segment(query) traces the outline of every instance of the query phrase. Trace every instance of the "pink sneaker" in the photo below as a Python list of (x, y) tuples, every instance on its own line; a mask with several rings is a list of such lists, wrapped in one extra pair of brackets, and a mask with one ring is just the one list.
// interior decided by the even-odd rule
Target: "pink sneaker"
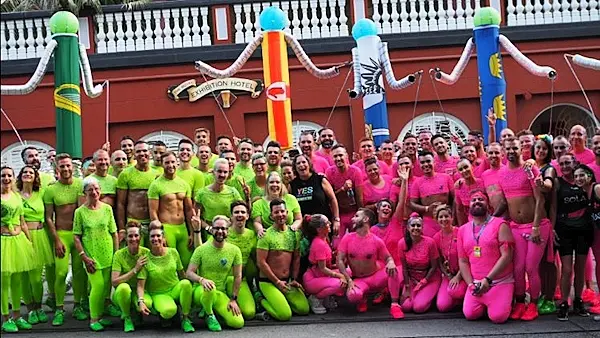
[(516, 320), (520, 320), (522, 316), (526, 309), (526, 307), (524, 303), (515, 303), (513, 306), (510, 316), (510, 319)]
[(588, 288), (586, 288), (582, 293), (582, 299), (584, 303), (592, 303), (596, 299), (596, 295), (594, 291), (592, 289)]
[(536, 304), (532, 303), (529, 303), (526, 307), (526, 309), (520, 319), (524, 321), (530, 321), (534, 320), (539, 317), (538, 310)]
[(358, 313), (362, 313), (366, 312), (368, 308), (367, 305), (367, 301), (365, 298), (364, 300), (357, 304), (357, 311)]
[(393, 319), (403, 319), (405, 316), (399, 304), (395, 303), (396, 304), (392, 304), (390, 308), (390, 313)]

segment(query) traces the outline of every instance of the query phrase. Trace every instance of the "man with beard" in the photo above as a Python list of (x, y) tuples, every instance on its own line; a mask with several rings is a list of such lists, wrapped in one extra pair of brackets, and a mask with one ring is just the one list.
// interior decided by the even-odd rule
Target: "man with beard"
[(108, 170), (108, 174), (118, 178), (122, 172), (127, 166), (127, 158), (125, 153), (121, 150), (117, 150), (112, 153), (111, 158), (111, 165)]
[(300, 232), (294, 232), (287, 224), (287, 209), (284, 201), (277, 198), (270, 202), (271, 217), (274, 223), (257, 242), (257, 264), (260, 272), (258, 284), (260, 295), (257, 300), (270, 316), (279, 321), (290, 321), (293, 312), (299, 315), (307, 315), (309, 311), (309, 304), (301, 285), (297, 280), (300, 272)]
[[(360, 154), (360, 159), (351, 164), (361, 170), (362, 177), (364, 181), (368, 178), (365, 167), (364, 161), (369, 158), (376, 157), (375, 153), (375, 149), (373, 140), (369, 138), (364, 138), (359, 140)], [(392, 176), (389, 168), (382, 160), (377, 160), (377, 163), (380, 169), (380, 174), (385, 175)]]
[(428, 129), (424, 129), (424, 130), (419, 131), (418, 138), (419, 146), (422, 151), (426, 151), (433, 152), (434, 150), (432, 144), (432, 134)]
[(345, 234), (347, 230), (351, 230), (352, 222), (352, 218), (358, 209), (362, 207), (363, 203), (362, 198), (362, 174), (360, 170), (353, 165), (349, 165), (348, 158), (348, 154), (346, 148), (340, 144), (336, 144), (332, 149), (332, 153), (335, 165), (329, 167), (324, 173), (331, 184), (338, 202), (340, 217), (340, 229), (338, 235), (339, 239), (334, 241), (333, 245), (335, 249)]
[(554, 168), (558, 177), (562, 177), (562, 173), (558, 162), (558, 159), (568, 153), (571, 147), (571, 145), (565, 136), (559, 135), (553, 140), (552, 145), (554, 158), (551, 162), (551, 164)]
[[(225, 182), (226, 185), (236, 189), (244, 201), (249, 202), (250, 190), (245, 181), (244, 178), (234, 173), (236, 163), (236, 159), (235, 154), (233, 150), (226, 150), (221, 153), (220, 158), (227, 160), (229, 167), (229, 173), (227, 178)], [(206, 185), (214, 183), (214, 175), (207, 177), (205, 183)]]
[(94, 178), (98, 181), (100, 187), (101, 193), (100, 200), (114, 208), (116, 199), (116, 186), (118, 179), (112, 175), (108, 175), (109, 161), (109, 157), (108, 152), (102, 149), (100, 149), (93, 153), (93, 159), (96, 169), (95, 173), (89, 175)]
[[(544, 206), (544, 196), (535, 183), (535, 179), (539, 174), (539, 169), (535, 166), (531, 167), (525, 166), (521, 154), (521, 145), (518, 139), (512, 138), (504, 141), (504, 150), (509, 164), (498, 172), (498, 182), (506, 200), (495, 211), (494, 216), (500, 216), (507, 210), (511, 221), (510, 225), (515, 239), (514, 264), (515, 290), (516, 303), (510, 315), (510, 319), (531, 321), (538, 317), (537, 301), (541, 291), (541, 281), (539, 271), (539, 267), (552, 230), (552, 225), (546, 217)], [(526, 282), (525, 277), (526, 272), (528, 276), (531, 300), (529, 304), (525, 305)]]
[(280, 164), (282, 160), (282, 155), (281, 148), (280, 144), (276, 141), (271, 141), (267, 144), (266, 151), (267, 162), (268, 166), (267, 175), (272, 171), (276, 171), (281, 174), (281, 169)]
[(119, 242), (123, 241), (125, 236), (126, 231), (125, 226), (127, 222), (132, 221), (140, 223), (143, 236), (143, 243), (145, 243), (150, 217), (148, 207), (148, 203), (147, 192), (150, 185), (159, 174), (149, 167), (150, 156), (149, 145), (144, 141), (135, 142), (134, 148), (136, 156), (136, 165), (128, 167), (119, 175), (117, 183), (117, 224), (119, 231)]
[[(239, 329), (243, 327), (244, 321), (238, 302), (238, 297), (242, 279), (242, 254), (238, 247), (225, 241), (227, 237), (230, 224), (230, 219), (222, 215), (218, 215), (213, 218), (211, 232), (214, 240), (205, 243), (195, 249), (186, 274), (191, 281), (198, 284), (194, 290), (193, 297), (194, 302), (197, 306), (201, 305), (206, 316), (206, 323), (209, 331), (221, 331), (221, 327), (214, 314), (215, 311), (228, 327)], [(232, 292), (227, 295), (227, 283), (230, 273), (234, 276)]]
[(486, 157), (483, 141), (483, 136), (481, 131), (477, 130), (472, 130), (468, 132), (467, 139), (467, 143), (475, 147), (476, 151), (477, 158), (481, 159), (485, 159)]
[(391, 140), (388, 139), (383, 141), (379, 149), (379, 155), (381, 159), (381, 162), (385, 163), (387, 169), (383, 169), (386, 171), (390, 173), (396, 161), (395, 162), (394, 151), (394, 146)]
[(487, 159), (491, 167), (482, 173), (481, 178), (483, 181), (486, 192), (490, 199), (489, 203), (493, 210), (496, 210), (505, 200), (499, 185), (499, 178), (498, 174), (500, 169), (504, 167), (502, 163), (502, 146), (498, 143), (494, 142), (489, 145), (487, 151)]
[[(209, 165), (212, 155), (210, 147), (207, 145), (199, 145), (197, 150), (198, 166), (194, 168), (197, 168), (204, 176), (205, 182), (207, 177), (212, 175), (212, 169)], [(194, 165), (192, 160), (190, 165)]]
[(524, 161), (531, 159), (532, 152), (532, 148), (535, 142), (535, 136), (534, 136), (532, 131), (530, 130), (525, 129), (520, 131), (519, 131), (516, 136), (521, 144), (522, 152), (522, 156)]
[(152, 169), (156, 170), (159, 174), (163, 174), (163, 168), (161, 160), (161, 156), (167, 151), (166, 145), (164, 142), (160, 141), (155, 141), (152, 147), (152, 155), (153, 160), (151, 166)]
[(438, 157), (434, 159), (435, 165), (435, 171), (438, 173), (444, 173), (454, 178), (455, 174), (457, 173), (456, 166), (459, 159), (458, 157), (450, 155), (449, 150), (449, 146), (443, 135), (437, 134), (431, 138), (431, 142), (436, 153)]
[(241, 176), (247, 182), (253, 179), (255, 175), (251, 163), (251, 158), (253, 154), (253, 141), (247, 138), (243, 138), (245, 139), (241, 139), (238, 145), (237, 150), (239, 161), (235, 166), (233, 172), (236, 174)]
[(122, 137), (120, 143), (120, 149), (126, 154), (128, 166), (134, 166), (135, 164), (136, 159), (134, 157), (134, 139), (130, 136), (127, 135)]
[(88, 316), (81, 304), (86, 298), (87, 275), (84, 269), (81, 255), (77, 254), (74, 242), (73, 227), (73, 220), (75, 210), (81, 202), (80, 197), (83, 193), (83, 185), (82, 180), (73, 176), (73, 166), (71, 157), (67, 154), (59, 154), (56, 159), (59, 176), (59, 180), (47, 188), (44, 194), (45, 218), (51, 237), (54, 241), (55, 257), (55, 268), (56, 278), (55, 282), (56, 304), (56, 310), (52, 324), (54, 326), (61, 326), (64, 322), (64, 301), (66, 290), (66, 279), (69, 268), (69, 256), (71, 256), (73, 275), (72, 281), (73, 285), (74, 300), (73, 317), (79, 320), (87, 320)]
[(329, 166), (334, 165), (334, 161), (332, 153), (332, 148), (335, 142), (335, 135), (333, 129), (329, 128), (323, 128), (318, 131), (320, 149), (315, 152), (315, 155), (319, 156), (323, 158), (328, 162)]
[[(353, 231), (345, 236), (338, 247), (337, 266), (348, 282), (346, 296), (351, 303), (357, 304), (357, 311), (362, 313), (367, 311), (367, 302), (366, 295), (370, 293), (381, 292), (387, 287), (391, 296), (390, 314), (395, 320), (405, 317), (398, 302), (402, 277), (397, 268), (392, 257), (381, 239), (370, 232), (370, 227), (378, 222), (376, 216), (370, 209), (360, 208), (352, 219)], [(352, 273), (352, 278), (346, 268), (346, 261)]]
[(586, 145), (587, 136), (586, 129), (580, 125), (576, 125), (571, 128), (569, 138), (572, 147), (572, 151), (577, 161), (582, 164), (588, 164), (594, 162), (595, 158), (594, 152), (587, 148)]
[[(423, 172), (418, 164), (419, 162), (417, 158), (417, 139), (414, 135), (410, 134), (406, 134), (403, 140), (403, 144), (404, 156), (407, 156), (414, 165), (412, 169), (411, 168), (411, 173), (414, 178), (423, 176)], [(398, 163), (395, 163), (391, 170), (392, 170), (392, 175), (394, 178), (398, 178)]]
[(515, 242), (512, 232), (506, 221), (501, 218), (494, 217), (489, 214), (490, 205), (487, 196), (480, 189), (471, 193), (470, 210), (473, 220), (461, 226), (457, 234), (457, 250), (461, 275), (464, 280), (468, 285), (463, 304), (463, 312), (467, 320), (476, 320), (480, 318), (486, 313), (492, 322), (499, 324), (506, 322), (510, 314), (514, 288), (513, 267), (512, 260)]
[[(194, 133), (194, 139), (199, 152), (200, 146), (208, 146), (209, 151), (209, 155), (208, 159), (206, 163), (211, 170), (215, 160), (218, 159), (218, 155), (211, 153), (210, 144), (210, 130), (206, 128), (201, 128), (196, 129)], [(194, 156), (190, 161), (192, 167), (200, 169), (202, 171), (204, 171), (199, 168), (203, 162), (200, 160), (200, 156)]]
[(419, 163), (423, 176), (416, 178), (410, 189), (410, 208), (421, 215), (423, 215), (423, 233), (425, 236), (432, 237), (440, 230), (440, 225), (433, 219), (433, 213), (440, 204), (452, 205), (453, 199), (454, 181), (448, 174), (434, 172), (434, 157), (432, 153), (427, 151), (419, 153)]
[(476, 178), (480, 178), (481, 174), (488, 168), (486, 160), (478, 157), (476, 147), (471, 144), (467, 144), (462, 147), (461, 152), (462, 157), (468, 160), (471, 164), (473, 168), (473, 172)]
[(23, 161), (25, 165), (29, 165), (35, 168), (39, 172), (41, 187), (46, 187), (55, 181), (55, 176), (47, 173), (40, 172), (41, 163), (38, 150), (32, 146), (28, 146), (21, 151), (21, 156)]
[(173, 152), (166, 152), (162, 157), (163, 168), (164, 173), (150, 184), (147, 194), (149, 214), (151, 221), (158, 220), (162, 223), (165, 238), (168, 246), (174, 248), (178, 251), (183, 265), (185, 266), (189, 263), (194, 242), (192, 224), (192, 217), (196, 215), (192, 202), (192, 194), (190, 186), (186, 181), (177, 176), (177, 158)]
[(321, 174), (330, 166), (327, 160), (320, 156), (315, 155), (315, 147), (314, 138), (313, 134), (309, 131), (303, 131), (300, 136), (299, 143), (302, 153), (310, 159), (312, 163), (314, 171)]
[[(190, 187), (192, 192), (192, 197), (202, 188), (205, 186), (205, 178), (203, 174), (197, 169), (191, 166), (190, 162), (193, 155), (193, 143), (187, 139), (183, 139), (179, 141), (178, 147), (179, 165), (177, 169), (177, 176), (184, 180)], [(163, 167), (164, 170), (164, 164)]]

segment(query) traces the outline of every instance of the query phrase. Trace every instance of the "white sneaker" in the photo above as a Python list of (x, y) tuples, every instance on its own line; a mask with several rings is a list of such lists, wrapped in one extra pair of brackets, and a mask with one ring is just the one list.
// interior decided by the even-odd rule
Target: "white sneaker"
[(336, 309), (338, 306), (338, 304), (334, 296), (329, 296), (323, 300), (323, 304), (326, 309)]
[(325, 314), (327, 311), (325, 307), (324, 307), (321, 299), (319, 299), (314, 295), (310, 295), (308, 299), (310, 304), (311, 309), (314, 314)]

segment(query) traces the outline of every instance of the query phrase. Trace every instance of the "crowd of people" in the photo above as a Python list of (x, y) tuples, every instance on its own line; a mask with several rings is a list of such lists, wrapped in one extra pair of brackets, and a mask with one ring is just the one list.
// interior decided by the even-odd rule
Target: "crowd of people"
[[(592, 138), (592, 149), (587, 149), (586, 129), (576, 124), (567, 136), (534, 135), (531, 131), (502, 130), (501, 139), (495, 141), (493, 127), (485, 148), (482, 132), (470, 131), (465, 143), (455, 136), (433, 134), (427, 130), (405, 136), (402, 142), (385, 141), (377, 150), (370, 138), (361, 139), (355, 154), (336, 141), (332, 128), (300, 133), (299, 148), (283, 152), (278, 142), (269, 142), (265, 148), (251, 140), (217, 136), (214, 152), (210, 145), (210, 131), (204, 128), (195, 129), (194, 139), (181, 139), (177, 152), (168, 151), (165, 144), (122, 137), (119, 150), (111, 151), (107, 143), (84, 160), (79, 176), (70, 155), (49, 153), (51, 172), (39, 171), (42, 161), (35, 146), (22, 150), (23, 167), (18, 173), (8, 166), (1, 169), (1, 259), (3, 332), (17, 332), (50, 320), (53, 326), (64, 325), (67, 276), (71, 268), (74, 303), (71, 315), (75, 320), (88, 321), (93, 332), (114, 324), (109, 317), (121, 317), (125, 333), (134, 331), (146, 316), (157, 315), (165, 327), (179, 314), (182, 331), (193, 332), (196, 313), (211, 331), (220, 331), (222, 325), (237, 329), (256, 316), (287, 322), (293, 315), (324, 314), (342, 301), (352, 304), (359, 313), (367, 312), (370, 304), (389, 304), (390, 317), (401, 320), (406, 312), (462, 311), (468, 321), (487, 316), (494, 324), (514, 320), (534, 321), (540, 314), (555, 314), (559, 320), (568, 320), (570, 314), (581, 316), (600, 313), (600, 298), (593, 280), (600, 280), (600, 246), (600, 183), (600, 130)], [(461, 156), (450, 155), (449, 141), (456, 143)], [(50, 317), (42, 307), (43, 302), (52, 312)], [(22, 300), (28, 313), (20, 314)], [(47, 295), (43, 301), (45, 280)]]

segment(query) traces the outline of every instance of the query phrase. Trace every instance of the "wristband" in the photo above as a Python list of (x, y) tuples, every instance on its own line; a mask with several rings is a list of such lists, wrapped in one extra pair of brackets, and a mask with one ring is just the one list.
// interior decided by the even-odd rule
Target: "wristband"
[(86, 253), (83, 251), (82, 251), (78, 253), (80, 254), (78, 255), (82, 256)]
[(193, 232), (197, 234), (202, 232), (200, 231), (202, 230), (193, 230)]
[(122, 232), (126, 232), (126, 230), (125, 229), (121, 229), (117, 232), (121, 233)]
[(233, 295), (230, 299), (230, 300), (237, 301), (238, 298), (237, 295)]
[(493, 280), (491, 278), (487, 277), (483, 278), (487, 281), (490, 286), (492, 285)]
[(140, 304), (144, 303), (144, 301), (143, 296), (142, 298), (138, 298), (138, 305), (142, 305)]

